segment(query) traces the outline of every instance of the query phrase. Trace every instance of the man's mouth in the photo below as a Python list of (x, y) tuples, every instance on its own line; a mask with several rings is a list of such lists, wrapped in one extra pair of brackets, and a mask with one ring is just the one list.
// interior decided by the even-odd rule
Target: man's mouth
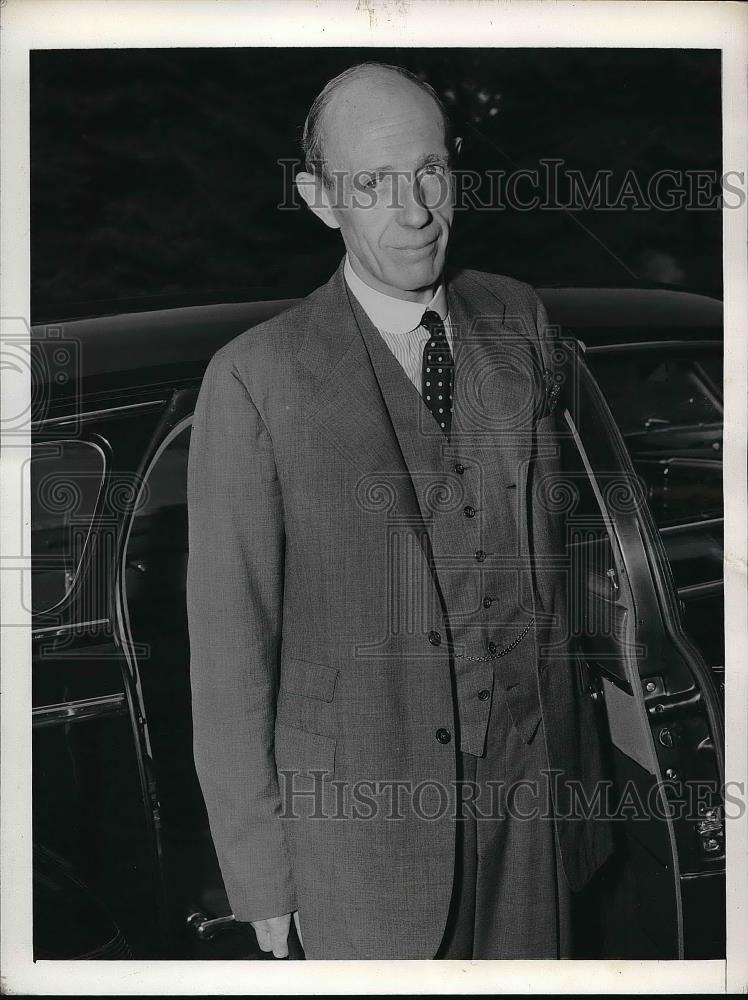
[(437, 236), (434, 236), (433, 238), (426, 242), (415, 245), (399, 247), (397, 249), (403, 252), (417, 252), (425, 250), (433, 246), (437, 240)]

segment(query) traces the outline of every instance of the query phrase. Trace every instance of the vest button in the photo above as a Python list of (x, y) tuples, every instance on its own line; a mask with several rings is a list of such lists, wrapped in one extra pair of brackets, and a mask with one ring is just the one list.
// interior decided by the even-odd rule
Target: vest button
[(490, 696), (490, 691), (487, 689), (483, 689), (478, 692), (478, 699), (482, 701), (487, 700)]
[(448, 744), (451, 739), (451, 734), (448, 729), (443, 728), (439, 728), (436, 732), (436, 737), (437, 741), (443, 744)]
[(472, 505), (468, 505), (464, 507), (464, 515), (468, 518), (472, 518), (476, 515), (476, 510)]
[(431, 630), (428, 635), (428, 639), (431, 644), (435, 646), (440, 645), (441, 641), (441, 637), (440, 632), (435, 630)]
[(487, 609), (491, 607), (493, 603), (493, 598), (489, 596), (485, 596), (483, 600), (483, 607)]
[(454, 471), (459, 475), (464, 474), (465, 468), (463, 464), (458, 462), (454, 466)]
[(488, 644), (488, 650), (491, 655), (495, 654), (498, 648), (497, 644), (493, 641), (489, 641)]
[(479, 550), (475, 552), (475, 559), (479, 562), (483, 562), (486, 558), (486, 554), (483, 550)]

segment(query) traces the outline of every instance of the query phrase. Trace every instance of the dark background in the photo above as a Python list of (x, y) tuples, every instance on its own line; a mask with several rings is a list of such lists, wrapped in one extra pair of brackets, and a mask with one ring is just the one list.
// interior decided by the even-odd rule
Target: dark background
[[(632, 168), (643, 186), (656, 169), (721, 171), (720, 52), (685, 50), (506, 49), (242, 49), (44, 50), (31, 53), (31, 296), (34, 321), (138, 307), (146, 308), (211, 301), (281, 298), (306, 294), (329, 277), (343, 253), (340, 238), (302, 209), (278, 211), (289, 190), (279, 160), (298, 158), (301, 128), (310, 103), (327, 80), (351, 64), (369, 59), (398, 63), (424, 75), (451, 108), (465, 141), (461, 166), (482, 170), (537, 168), (540, 158), (561, 158), (590, 182), (596, 170), (613, 170), (613, 191)], [(721, 215), (713, 210), (463, 211), (456, 214), (450, 253), (452, 263), (506, 273), (538, 285), (616, 286), (662, 283), (721, 296)]]

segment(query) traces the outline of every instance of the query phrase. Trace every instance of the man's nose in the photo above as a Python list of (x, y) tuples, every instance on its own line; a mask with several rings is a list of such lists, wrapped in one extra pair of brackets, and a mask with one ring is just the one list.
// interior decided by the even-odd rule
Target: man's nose
[(419, 179), (412, 176), (404, 176), (399, 187), (400, 223), (412, 227), (422, 227), (431, 221), (432, 215), (425, 203), (421, 192)]

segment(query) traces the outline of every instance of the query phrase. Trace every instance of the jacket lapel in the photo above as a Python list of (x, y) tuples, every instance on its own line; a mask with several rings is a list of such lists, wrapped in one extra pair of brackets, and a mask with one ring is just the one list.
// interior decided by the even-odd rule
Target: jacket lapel
[[(374, 488), (384, 488), (392, 492), (390, 512), (402, 517), (421, 517), (406, 462), (393, 426), (390, 410), (402, 418), (421, 398), (353, 296), (349, 296), (341, 264), (335, 274), (319, 294), (314, 315), (297, 357), (317, 378), (317, 388), (310, 398), (307, 409), (308, 418), (329, 436), (337, 448), (360, 473), (359, 489), (367, 492)], [(388, 357), (395, 369), (399, 369), (405, 385), (398, 382), (396, 371), (386, 370)], [(387, 398), (383, 396), (382, 385), (386, 386)], [(409, 396), (408, 387), (416, 397)]]
[(434, 480), (443, 468), (445, 437), (424, 402), (421, 395), (355, 298), (351, 295), (351, 306), (361, 333), (382, 398), (391, 432), (396, 439), (400, 454), (400, 465), (405, 467), (423, 520), (427, 525), (433, 515), (432, 505)]
[[(440, 502), (435, 477), (443, 480), (449, 458), (477, 461), (492, 475), (498, 475), (505, 489), (517, 490), (517, 500), (524, 496), (537, 400), (535, 363), (531, 337), (521, 327), (521, 319), (508, 316), (504, 302), (477, 282), (456, 276), (448, 283), (447, 293), (454, 340), (455, 384), (451, 438), (444, 436), (417, 391), (354, 296), (347, 291), (342, 262), (329, 282), (318, 291), (309, 327), (297, 357), (315, 376), (318, 384), (308, 403), (308, 415), (335, 443), (336, 448), (360, 471), (362, 489), (385, 481), (396, 491), (398, 516), (420, 516), (427, 525), (432, 519), (434, 502)], [(519, 502), (510, 509), (520, 510)]]

